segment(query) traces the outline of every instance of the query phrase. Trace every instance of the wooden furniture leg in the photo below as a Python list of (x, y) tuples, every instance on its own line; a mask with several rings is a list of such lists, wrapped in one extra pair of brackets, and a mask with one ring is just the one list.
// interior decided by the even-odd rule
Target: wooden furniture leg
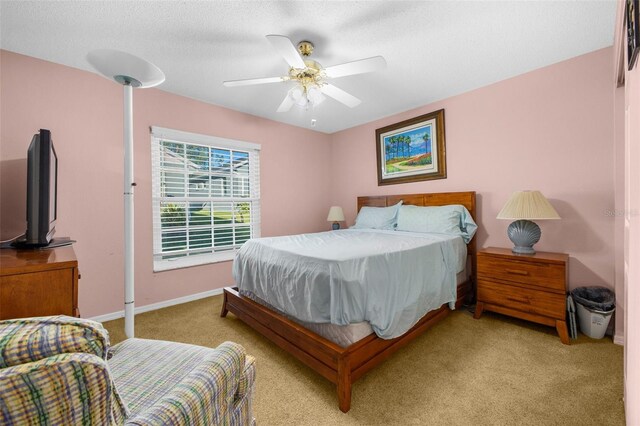
[(560, 339), (563, 344), (569, 345), (570, 343), (566, 321), (557, 320), (556, 323), (556, 329), (559, 335)]
[(226, 317), (228, 312), (229, 312), (227, 308), (227, 293), (223, 291), (223, 302), (221, 310), (220, 317)]
[(477, 302), (476, 307), (476, 309), (474, 315), (474, 319), (479, 319), (481, 316), (483, 312), (484, 308), (484, 303), (482, 302)]
[(337, 386), (339, 405), (340, 410), (345, 413), (350, 410), (351, 398), (351, 388), (352, 384), (351, 375), (350, 361), (349, 357), (343, 357), (338, 360), (338, 370), (337, 368), (338, 381)]

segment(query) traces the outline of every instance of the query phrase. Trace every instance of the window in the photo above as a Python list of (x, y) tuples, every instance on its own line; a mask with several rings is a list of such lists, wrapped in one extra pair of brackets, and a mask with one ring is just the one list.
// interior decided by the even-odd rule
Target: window
[(233, 259), (236, 250), (250, 238), (260, 237), (260, 210), (259, 157), (260, 145), (256, 144), (160, 128), (152, 127), (151, 142), (152, 146), (153, 234), (154, 271), (159, 271)]

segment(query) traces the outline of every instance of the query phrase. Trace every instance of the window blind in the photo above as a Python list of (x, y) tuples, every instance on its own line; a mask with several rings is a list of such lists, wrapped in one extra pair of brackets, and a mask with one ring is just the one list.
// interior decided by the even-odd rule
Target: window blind
[(154, 271), (158, 271), (232, 259), (236, 251), (248, 238), (260, 237), (260, 145), (251, 143), (154, 127), (151, 130), (152, 165), (153, 241)]

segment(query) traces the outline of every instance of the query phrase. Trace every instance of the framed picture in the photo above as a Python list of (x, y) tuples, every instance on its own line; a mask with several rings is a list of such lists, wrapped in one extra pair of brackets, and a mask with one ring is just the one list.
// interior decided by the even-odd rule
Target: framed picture
[(444, 109), (443, 109), (381, 128), (376, 130), (376, 141), (378, 186), (383, 185), (405, 183), (446, 178), (445, 128), (444, 121)]
[(626, 0), (626, 10), (627, 42), (628, 71), (632, 70), (640, 50), (640, 35), (639, 0)]

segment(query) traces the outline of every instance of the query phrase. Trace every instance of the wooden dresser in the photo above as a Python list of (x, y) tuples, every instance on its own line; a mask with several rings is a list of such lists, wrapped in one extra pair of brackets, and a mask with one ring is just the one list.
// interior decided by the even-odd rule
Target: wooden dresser
[(72, 245), (50, 249), (26, 250), (4, 249), (0, 250), (0, 320), (5, 319), (62, 314), (72, 316), (79, 316), (78, 303), (78, 264)]
[(555, 327), (563, 344), (569, 344), (569, 339), (566, 322), (566, 296), (568, 277), (568, 255), (561, 253), (538, 252), (533, 255), (520, 255), (512, 253), (511, 249), (499, 248), (488, 248), (477, 251), (477, 303), (474, 318), (480, 318), (483, 309)]

